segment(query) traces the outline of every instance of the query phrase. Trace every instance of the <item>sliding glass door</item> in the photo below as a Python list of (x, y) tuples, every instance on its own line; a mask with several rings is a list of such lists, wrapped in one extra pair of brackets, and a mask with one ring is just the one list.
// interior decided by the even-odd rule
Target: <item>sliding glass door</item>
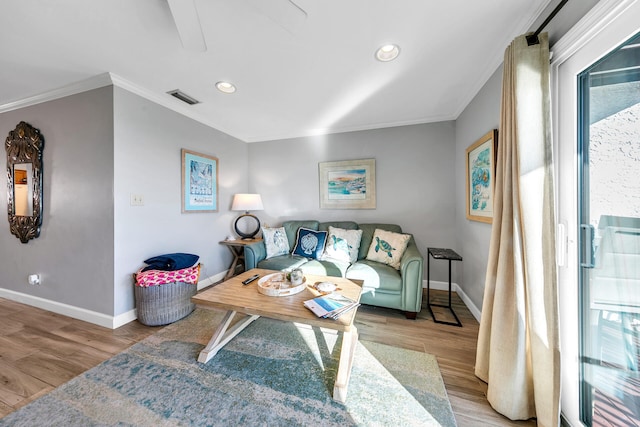
[(570, 426), (640, 426), (640, 377), (639, 373), (640, 293), (640, 142), (640, 0), (601, 0), (570, 31), (553, 45), (552, 88), (558, 215), (557, 242), (562, 374), (561, 410), (564, 421)]
[(581, 395), (581, 419), (586, 425), (603, 426), (629, 426), (640, 425), (640, 139), (640, 33), (629, 40), (579, 74), (578, 79), (578, 144), (579, 288)]

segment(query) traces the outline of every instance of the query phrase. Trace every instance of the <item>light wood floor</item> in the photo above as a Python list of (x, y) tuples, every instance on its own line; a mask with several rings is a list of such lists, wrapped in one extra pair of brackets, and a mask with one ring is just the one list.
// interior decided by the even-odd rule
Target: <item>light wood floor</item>
[[(149, 327), (133, 322), (114, 330), (105, 328), (0, 298), (0, 418), (50, 391), (56, 387), (159, 330), (162, 327)], [(463, 324), (462, 328), (434, 323), (428, 310), (424, 307), (416, 320), (407, 320), (399, 311), (362, 305), (355, 319), (361, 340), (368, 340), (430, 353), (437, 357), (449, 397), (459, 426), (536, 426), (535, 421), (513, 422), (492, 410), (485, 397), (486, 386), (474, 376), (474, 367), (478, 324), (461, 300), (454, 295), (453, 306)], [(446, 303), (446, 292), (432, 291), (432, 300)], [(446, 311), (436, 313), (437, 319), (446, 320)]]

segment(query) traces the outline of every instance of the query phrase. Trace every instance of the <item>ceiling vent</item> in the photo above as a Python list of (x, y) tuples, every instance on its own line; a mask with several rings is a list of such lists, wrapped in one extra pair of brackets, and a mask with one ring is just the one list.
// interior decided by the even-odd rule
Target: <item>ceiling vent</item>
[(192, 105), (200, 103), (201, 102), (189, 96), (177, 89), (176, 90), (168, 91), (167, 93), (176, 98), (190, 105)]

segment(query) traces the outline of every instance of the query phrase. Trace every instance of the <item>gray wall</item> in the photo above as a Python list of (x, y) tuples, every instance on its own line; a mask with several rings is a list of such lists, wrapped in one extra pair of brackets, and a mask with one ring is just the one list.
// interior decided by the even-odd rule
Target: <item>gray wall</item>
[[(10, 233), (6, 219), (0, 226), (0, 271), (0, 287), (6, 289), (106, 314), (113, 312), (113, 158), (113, 108), (112, 87), (106, 87), (0, 114), (0, 132), (3, 140), (20, 121), (25, 121), (40, 130), (45, 140), (43, 159), (44, 212), (41, 236), (24, 245)], [(28, 274), (41, 274), (41, 286), (27, 285)], [(1, 172), (0, 187), (6, 188), (7, 173)], [(6, 190), (0, 192), (0, 206), (6, 206)]]
[(466, 220), (466, 165), (465, 160), (467, 147), (492, 129), (497, 129), (499, 124), (502, 71), (501, 66), (492, 76), (456, 121), (455, 165), (456, 177), (455, 189), (456, 201), (457, 245), (461, 250), (463, 261), (458, 269), (462, 271), (459, 284), (478, 310), (481, 310), (491, 231), (491, 224)]
[[(499, 123), (502, 71), (501, 65), (456, 120), (456, 146), (455, 150), (456, 190), (456, 203), (457, 245), (461, 249), (464, 260), (462, 264), (462, 276), (459, 284), (478, 310), (482, 308), (483, 293), (491, 231), (491, 225), (467, 220), (465, 215), (466, 211), (465, 164), (466, 148), (489, 130), (498, 128)], [(544, 30), (548, 33), (551, 47), (596, 4), (598, 0), (585, 0), (577, 2), (568, 2)], [(553, 1), (532, 27), (533, 33), (560, 1)]]
[[(247, 170), (248, 144), (122, 89), (115, 87), (115, 139), (114, 197), (115, 213), (115, 280), (112, 288), (115, 294), (115, 315), (120, 314), (132, 309), (134, 305), (132, 274), (144, 265), (142, 261), (152, 256), (176, 252), (187, 252), (199, 255), (202, 266), (201, 278), (213, 276), (227, 269), (231, 261), (231, 255), (227, 248), (217, 243), (230, 234), (236, 213), (229, 211), (234, 193), (246, 192), (248, 184)], [(181, 148), (187, 149), (218, 158), (219, 207), (216, 213), (181, 213)], [(130, 206), (130, 194), (144, 195), (144, 206)]]
[[(386, 222), (399, 224), (404, 231), (413, 234), (425, 258), (428, 246), (456, 248), (455, 209), (455, 171), (453, 167), (455, 154), (454, 122), (437, 123), (408, 126), (257, 143), (249, 144), (249, 191), (261, 193), (265, 210), (257, 213), (263, 223), (275, 226), (288, 219), (349, 220), (359, 222)], [(319, 208), (319, 187), (318, 162), (376, 158), (377, 209), (373, 210), (325, 210)], [(433, 263), (432, 280), (448, 281), (446, 263)]]
[[(248, 147), (245, 143), (117, 87), (110, 86), (0, 114), (0, 130), (5, 137), (22, 119), (40, 130), (45, 138), (44, 159), (44, 212), (41, 236), (25, 245), (9, 233), (8, 223), (1, 227), (0, 264), (3, 274), (0, 280), (1, 288), (115, 317), (134, 309), (132, 274), (140, 268), (146, 258), (168, 252), (190, 252), (200, 255), (202, 279), (224, 272), (231, 260), (230, 252), (217, 243), (230, 234), (235, 213), (229, 211), (233, 193), (246, 191), (248, 186), (247, 165)], [(219, 212), (181, 214), (181, 147), (219, 158)], [(143, 194), (144, 207), (130, 206), (130, 194)], [(28, 274), (41, 274), (42, 286), (27, 285)], [(6, 191), (0, 191), (1, 202), (6, 207)], [(0, 185), (6, 186), (6, 173), (1, 173)]]

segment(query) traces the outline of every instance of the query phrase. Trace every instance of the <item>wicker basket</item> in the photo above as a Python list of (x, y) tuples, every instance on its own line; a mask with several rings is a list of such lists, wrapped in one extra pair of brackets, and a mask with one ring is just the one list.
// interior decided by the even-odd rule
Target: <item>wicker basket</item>
[(176, 321), (183, 318), (189, 314), (195, 309), (195, 305), (191, 301), (191, 297), (196, 294), (197, 287), (196, 285), (183, 282), (175, 282), (161, 285), (145, 287), (138, 286), (134, 286), (138, 320), (145, 325), (152, 326), (165, 325)]

